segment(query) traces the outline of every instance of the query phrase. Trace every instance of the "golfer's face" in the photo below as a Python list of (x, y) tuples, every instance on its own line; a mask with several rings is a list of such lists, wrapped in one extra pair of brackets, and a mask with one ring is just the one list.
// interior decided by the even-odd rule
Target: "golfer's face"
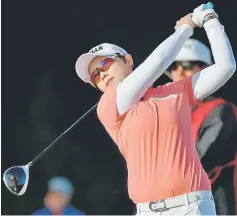
[[(113, 59), (106, 58), (105, 56), (96, 56), (91, 62), (89, 66), (89, 72), (92, 76), (91, 75), (92, 84), (97, 86), (101, 91), (105, 92), (108, 86), (120, 83), (131, 71), (131, 66), (130, 66), (122, 59), (118, 57), (116, 57)], [(97, 71), (95, 71), (101, 63), (102, 61), (102, 65), (105, 65), (105, 70), (100, 70), (99, 73), (93, 74)]]

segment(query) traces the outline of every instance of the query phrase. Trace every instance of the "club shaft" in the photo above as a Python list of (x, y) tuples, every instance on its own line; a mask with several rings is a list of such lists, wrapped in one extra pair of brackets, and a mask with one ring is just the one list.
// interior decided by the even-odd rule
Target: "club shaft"
[(164, 74), (169, 78), (172, 80), (172, 76), (171, 75), (168, 71), (165, 71)]
[(97, 104), (96, 104), (91, 108), (84, 114), (74, 123), (65, 131), (58, 137), (46, 148), (39, 154), (30, 162), (28, 164), (29, 167), (33, 166), (33, 164), (37, 161), (51, 149), (64, 137), (67, 133), (68, 132), (74, 128), (79, 122), (81, 122), (82, 119), (89, 114), (96, 108)]

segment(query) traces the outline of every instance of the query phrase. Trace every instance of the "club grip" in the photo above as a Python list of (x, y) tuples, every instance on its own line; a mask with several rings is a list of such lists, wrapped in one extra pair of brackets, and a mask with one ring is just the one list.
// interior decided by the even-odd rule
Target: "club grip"
[(214, 7), (212, 3), (211, 2), (207, 2), (209, 3), (205, 4), (204, 9), (205, 10), (209, 9), (213, 9)]

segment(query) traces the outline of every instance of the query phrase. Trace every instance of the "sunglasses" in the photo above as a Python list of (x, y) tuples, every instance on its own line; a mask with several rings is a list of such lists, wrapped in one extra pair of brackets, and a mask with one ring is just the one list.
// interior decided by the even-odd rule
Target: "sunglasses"
[(111, 55), (107, 56), (99, 62), (97, 66), (94, 71), (90, 74), (90, 80), (92, 84), (93, 84), (96, 88), (98, 84), (101, 80), (101, 78), (100, 76), (101, 72), (105, 72), (109, 70), (112, 65), (115, 61), (115, 58), (118, 57), (125, 61), (125, 57), (124, 55), (114, 54), (116, 55)]
[(175, 61), (177, 62), (173, 62), (168, 68), (167, 71), (169, 71), (176, 70), (179, 65), (180, 65), (184, 68), (182, 69), (188, 70), (192, 70), (195, 65), (198, 65), (200, 67), (206, 67), (207, 65), (207, 64), (201, 61)]

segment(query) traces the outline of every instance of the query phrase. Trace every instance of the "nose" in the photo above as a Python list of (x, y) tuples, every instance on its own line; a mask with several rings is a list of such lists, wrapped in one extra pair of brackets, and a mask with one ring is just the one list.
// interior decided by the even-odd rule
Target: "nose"
[(104, 80), (105, 78), (106, 76), (107, 78), (108, 74), (106, 71), (101, 71), (100, 74), (101, 79)]

